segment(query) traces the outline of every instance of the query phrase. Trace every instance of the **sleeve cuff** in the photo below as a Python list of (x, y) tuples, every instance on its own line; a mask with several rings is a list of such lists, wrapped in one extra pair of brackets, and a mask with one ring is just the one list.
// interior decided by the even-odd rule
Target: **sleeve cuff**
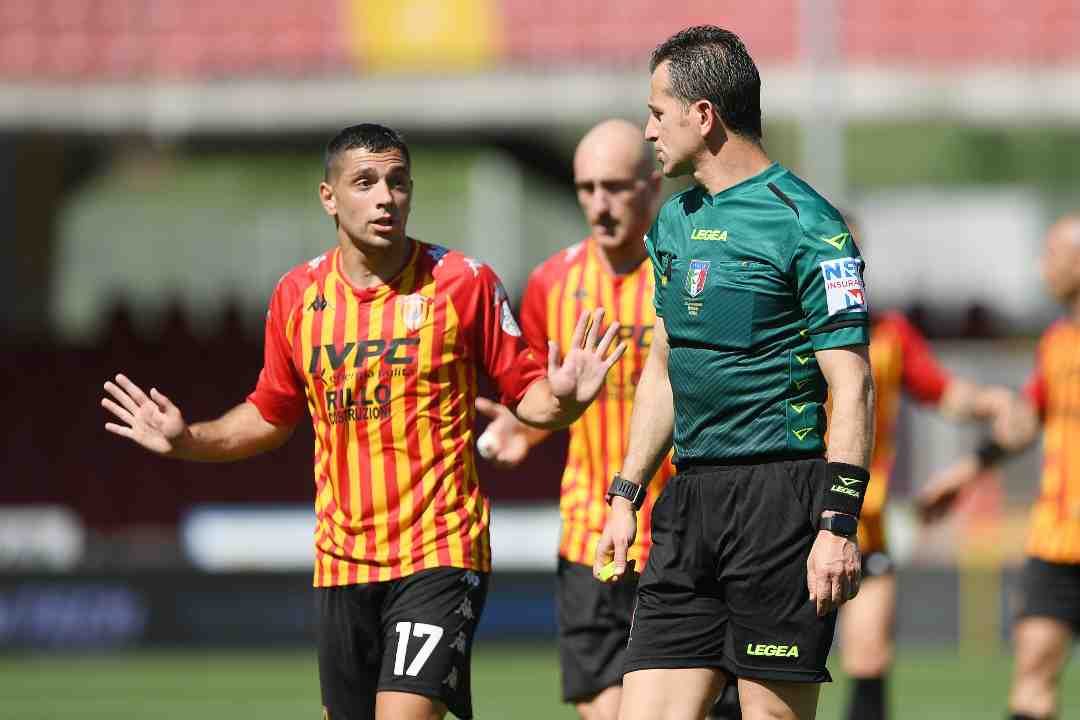
[(861, 345), (868, 345), (870, 341), (870, 334), (868, 325), (863, 322), (857, 325), (850, 325), (816, 332), (812, 331), (810, 335), (814, 350), (822, 350)]

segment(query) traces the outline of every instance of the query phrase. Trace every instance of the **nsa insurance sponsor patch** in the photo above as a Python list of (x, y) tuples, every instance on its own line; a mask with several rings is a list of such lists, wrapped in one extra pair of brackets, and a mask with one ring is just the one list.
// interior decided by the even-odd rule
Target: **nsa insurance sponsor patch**
[(821, 262), (820, 267), (825, 285), (829, 316), (846, 311), (863, 312), (868, 310), (862, 273), (862, 258), (846, 257)]

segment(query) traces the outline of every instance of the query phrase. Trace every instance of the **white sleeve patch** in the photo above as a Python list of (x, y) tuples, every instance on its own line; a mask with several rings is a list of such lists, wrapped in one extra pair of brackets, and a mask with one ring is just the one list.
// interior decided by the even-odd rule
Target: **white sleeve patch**
[(862, 273), (863, 262), (860, 258), (846, 257), (821, 262), (820, 266), (824, 282), (829, 316), (844, 312), (866, 312), (868, 308)]

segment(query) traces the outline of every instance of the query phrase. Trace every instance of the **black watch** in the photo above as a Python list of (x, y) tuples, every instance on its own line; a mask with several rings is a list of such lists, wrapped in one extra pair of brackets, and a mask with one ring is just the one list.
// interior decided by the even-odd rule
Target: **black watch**
[(646, 494), (646, 490), (644, 486), (630, 482), (616, 473), (613, 478), (605, 496), (605, 500), (609, 506), (615, 496), (622, 497), (630, 501), (632, 508), (636, 511), (640, 510), (644, 502)]
[(838, 535), (851, 538), (857, 534), (858, 524), (858, 519), (852, 516), (844, 514), (838, 514), (830, 516), (819, 518), (818, 530), (826, 530)]

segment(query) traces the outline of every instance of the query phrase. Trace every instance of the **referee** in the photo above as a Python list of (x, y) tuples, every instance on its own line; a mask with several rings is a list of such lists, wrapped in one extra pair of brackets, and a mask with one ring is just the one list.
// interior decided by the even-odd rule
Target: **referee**
[[(856, 533), (872, 443), (873, 392), (867, 349), (869, 333), (860, 255), (839, 212), (803, 181), (768, 158), (762, 145), (759, 74), (744, 45), (735, 34), (712, 25), (679, 31), (653, 51), (647, 132), (665, 176), (693, 175), (694, 186), (665, 202), (645, 241), (656, 275), (654, 340), (635, 397), (627, 455), (607, 494), (611, 509), (597, 551), (594, 573), (614, 559), (617, 579), (625, 569), (626, 550), (635, 537), (643, 488), (673, 443), (678, 471), (657, 500), (652, 516), (653, 549), (639, 584), (636, 611), (626, 656), (620, 718), (702, 718), (728, 681), (737, 680), (742, 710), (746, 718), (813, 718), (834, 632), (837, 608), (856, 593), (861, 575)], [(824, 456), (826, 393), (833, 397), (828, 462)]]

